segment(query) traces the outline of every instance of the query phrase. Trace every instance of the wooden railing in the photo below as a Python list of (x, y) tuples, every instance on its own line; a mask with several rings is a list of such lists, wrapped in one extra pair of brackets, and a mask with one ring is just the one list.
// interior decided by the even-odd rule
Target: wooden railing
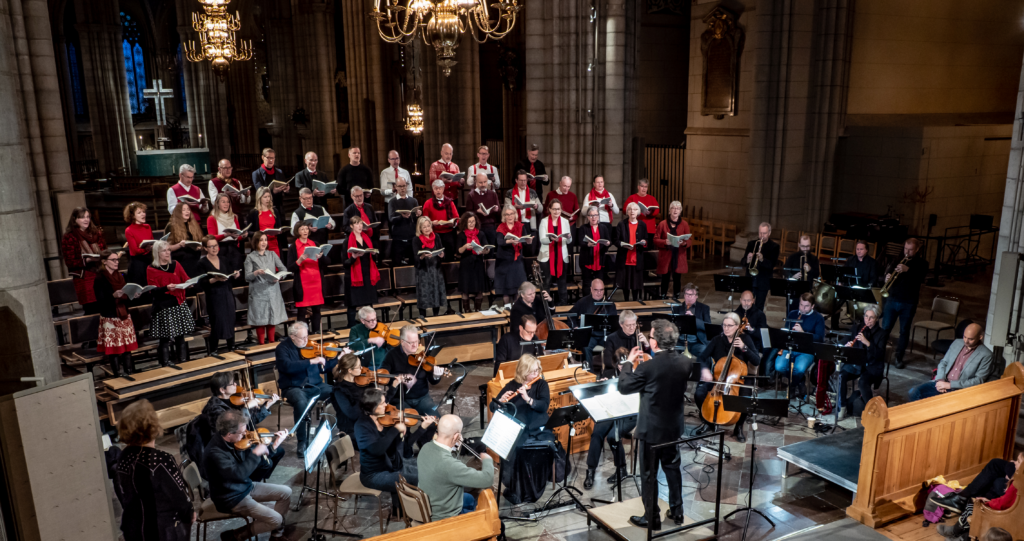
[(495, 498), (491, 490), (485, 489), (480, 491), (477, 501), (477, 509), (472, 512), (374, 537), (369, 539), (383, 541), (470, 541), (495, 540), (501, 533), (501, 523)]

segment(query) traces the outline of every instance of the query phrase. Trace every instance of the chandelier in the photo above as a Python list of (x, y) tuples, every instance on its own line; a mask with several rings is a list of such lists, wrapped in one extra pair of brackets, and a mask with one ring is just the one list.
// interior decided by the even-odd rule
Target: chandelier
[[(369, 16), (376, 20), (380, 36), (388, 43), (410, 44), (421, 30), (424, 43), (434, 46), (437, 56), (437, 62), (445, 76), (450, 76), (451, 68), (457, 63), (454, 58), (461, 34), (468, 33), (479, 43), (492, 39), (499, 40), (509, 33), (515, 24), (517, 14), (521, 7), (518, 0), (495, 0), (488, 6), (488, 0), (374, 0), (374, 7)], [(491, 20), (491, 9), (495, 10), (496, 20)]]
[(232, 61), (243, 61), (251, 59), (253, 55), (251, 41), (239, 41), (236, 45), (235, 34), (241, 27), (240, 17), (237, 13), (233, 16), (227, 12), (227, 5), (231, 0), (198, 0), (206, 13), (192, 13), (193, 29), (199, 33), (200, 43), (198, 49), (191, 39), (185, 48), (186, 57), (193, 62), (209, 60), (214, 71), (222, 75)]
[(407, 106), (407, 113), (405, 129), (410, 132), (415, 136), (420, 135), (424, 129), (424, 115), (423, 110), (417, 102), (413, 102)]

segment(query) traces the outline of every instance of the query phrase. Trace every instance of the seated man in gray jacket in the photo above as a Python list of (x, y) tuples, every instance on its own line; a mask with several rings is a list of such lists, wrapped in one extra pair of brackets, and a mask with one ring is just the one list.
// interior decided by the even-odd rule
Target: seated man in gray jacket
[(430, 502), (432, 522), (474, 511), (476, 507), (476, 499), (471, 495), (463, 491), (465, 487), (478, 489), (491, 488), (494, 481), (494, 461), (488, 454), (481, 454), (482, 464), (481, 470), (474, 469), (453, 456), (452, 449), (462, 438), (461, 434), (463, 423), (460, 417), (450, 414), (440, 417), (433, 441), (422, 446), (417, 459), (419, 474), (418, 487), (427, 494)]
[(909, 400), (914, 401), (969, 387), (983, 383), (990, 374), (992, 366), (992, 351), (982, 344), (983, 334), (982, 327), (977, 324), (971, 324), (965, 329), (963, 339), (954, 340), (938, 366), (934, 380), (913, 387), (909, 392)]

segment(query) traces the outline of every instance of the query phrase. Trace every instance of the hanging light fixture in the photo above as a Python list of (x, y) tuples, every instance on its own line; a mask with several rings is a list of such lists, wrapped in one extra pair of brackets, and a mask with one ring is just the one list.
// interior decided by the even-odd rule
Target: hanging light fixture
[[(417, 33), (422, 31), (423, 42), (434, 47), (437, 55), (437, 62), (445, 76), (450, 76), (451, 69), (457, 63), (454, 59), (461, 35), (468, 33), (478, 42), (482, 43), (488, 39), (500, 40), (511, 31), (515, 24), (518, 11), (522, 8), (518, 0), (498, 0), (488, 5), (488, 0), (374, 0), (374, 7), (369, 16), (376, 20), (380, 36), (388, 43), (408, 44), (415, 39)], [(496, 11), (496, 21), (491, 20), (491, 9)]]
[(424, 116), (423, 111), (419, 103), (415, 101), (407, 106), (407, 113), (405, 129), (416, 136), (420, 135), (424, 129)]
[(252, 58), (253, 52), (251, 41), (240, 40), (236, 44), (235, 33), (241, 29), (241, 20), (239, 14), (232, 15), (227, 12), (227, 5), (231, 0), (198, 0), (205, 13), (192, 12), (193, 29), (199, 33), (199, 47), (191, 39), (185, 47), (185, 57), (192, 62), (210, 61), (212, 69), (220, 75), (226, 71), (232, 61), (244, 61)]

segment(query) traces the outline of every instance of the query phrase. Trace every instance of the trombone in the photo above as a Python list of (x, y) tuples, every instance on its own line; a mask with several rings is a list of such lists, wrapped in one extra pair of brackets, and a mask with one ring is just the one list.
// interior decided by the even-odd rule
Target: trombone
[(880, 292), (881, 297), (888, 298), (889, 294), (889, 290), (893, 284), (900, 274), (900, 272), (895, 268), (901, 265), (906, 265), (910, 258), (909, 256), (905, 256), (902, 260), (893, 270), (889, 279), (885, 283), (882, 288)]
[(759, 274), (759, 270), (757, 269), (758, 257), (760, 255), (763, 244), (763, 242), (759, 237), (756, 242), (751, 260), (748, 266), (748, 272), (750, 276), (756, 276)]

